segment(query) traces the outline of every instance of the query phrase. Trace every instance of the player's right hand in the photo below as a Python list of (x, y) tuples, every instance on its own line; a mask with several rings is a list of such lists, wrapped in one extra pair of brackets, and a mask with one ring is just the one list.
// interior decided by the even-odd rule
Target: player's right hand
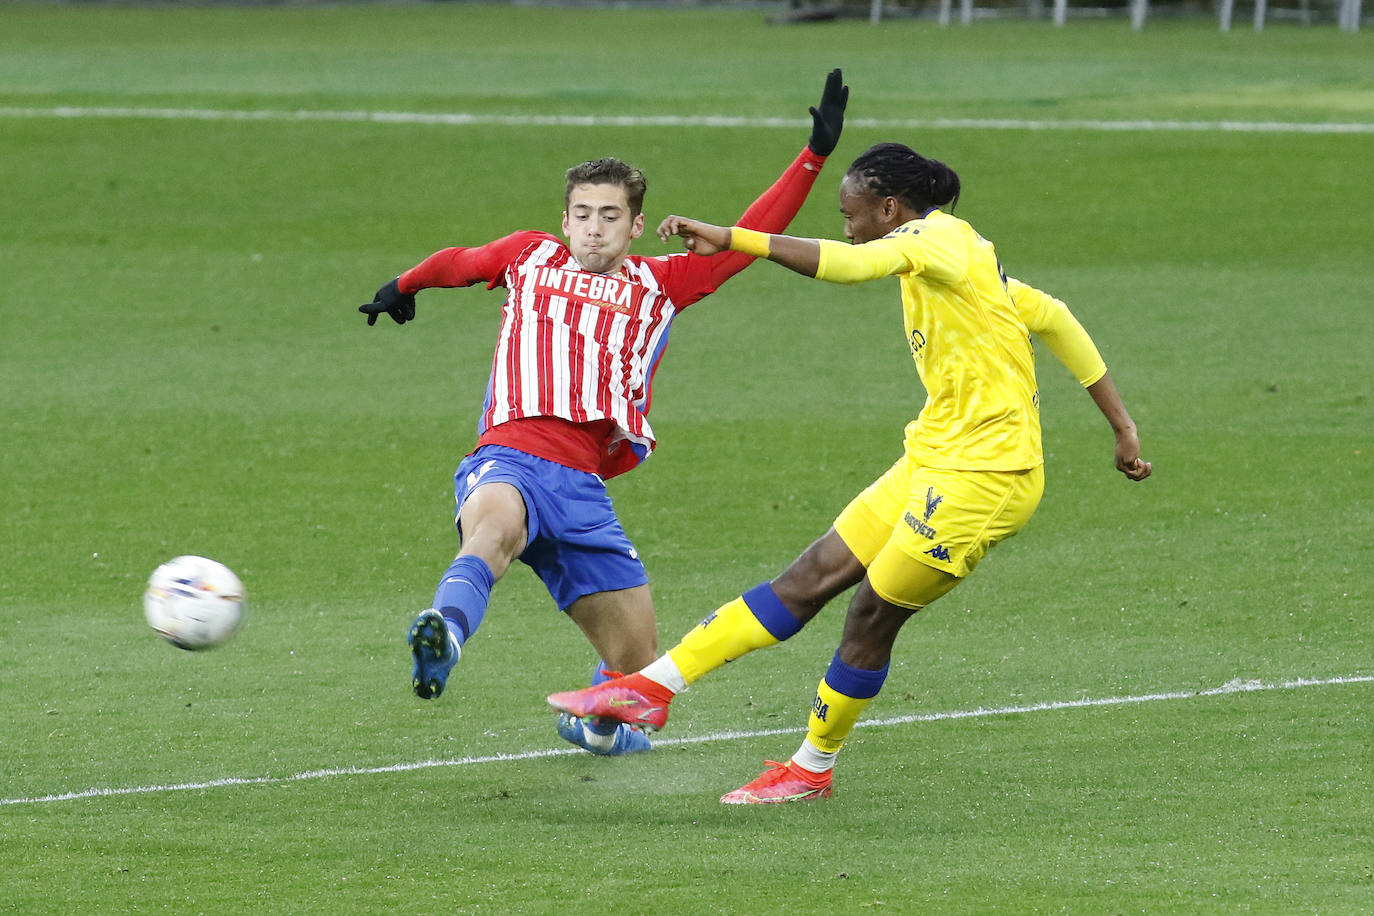
[(1139, 458), (1140, 447), (1138, 437), (1133, 427), (1118, 432), (1116, 438), (1115, 461), (1116, 469), (1132, 481), (1142, 481), (1152, 474), (1152, 464)]
[(829, 156), (835, 148), (840, 138), (849, 91), (849, 87), (843, 84), (842, 73), (837, 67), (828, 74), (822, 97), (819, 106), (808, 109), (813, 118), (813, 129), (808, 145), (815, 154), (822, 156)]
[(378, 290), (372, 302), (360, 306), (359, 311), (368, 316), (367, 324), (373, 327), (379, 314), (385, 312), (399, 325), (415, 318), (415, 295), (401, 293), (399, 289), (399, 278), (390, 281)]
[(729, 227), (722, 227), (671, 214), (662, 221), (657, 231), (659, 238), (665, 242), (674, 235), (682, 236), (684, 243), (684, 247), (696, 254), (710, 256), (729, 249), (731, 238), (731, 231)]

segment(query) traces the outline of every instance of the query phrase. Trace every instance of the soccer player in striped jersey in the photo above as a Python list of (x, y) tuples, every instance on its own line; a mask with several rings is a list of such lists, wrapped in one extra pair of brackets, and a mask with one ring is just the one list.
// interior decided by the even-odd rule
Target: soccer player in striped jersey
[[(648, 257), (629, 254), (632, 242), (643, 233), (644, 175), (619, 159), (607, 158), (583, 163), (567, 171), (561, 238), (542, 231), (520, 231), (480, 246), (442, 249), (380, 288), (373, 301), (360, 307), (371, 326), (382, 312), (402, 324), (415, 317), (415, 293), (427, 288), (484, 285), (507, 289), (475, 450), (461, 462), (454, 477), (461, 550), (438, 585), (431, 607), (418, 615), (409, 632), (415, 694), (426, 699), (439, 697), (466, 641), (484, 619), (491, 590), (517, 557), (537, 573), (562, 611), (582, 630), (600, 657), (593, 682), (652, 662), (657, 652), (656, 624), (645, 568), (614, 512), (604, 481), (638, 466), (656, 446), (649, 418), (652, 385), (674, 318), (755, 260), (745, 253), (713, 257), (692, 253)], [(798, 211), (841, 133), (848, 91), (838, 69), (829, 73), (807, 145), (773, 185), (747, 209), (738, 222), (762, 232), (781, 232)], [(620, 754), (649, 749), (643, 731), (616, 721), (564, 716), (558, 726), (560, 736), (597, 754)]]
[(759, 777), (722, 797), (726, 804), (779, 803), (829, 796), (835, 757), (864, 708), (882, 689), (897, 634), (907, 620), (960, 583), (993, 545), (1019, 532), (1037, 507), (1044, 486), (1038, 397), (1031, 340), (1033, 332), (1085, 387), (1115, 432), (1115, 467), (1130, 480), (1145, 480), (1152, 466), (1141, 459), (1135, 427), (1093, 342), (1062, 301), (1006, 276), (992, 246), (967, 223), (940, 209), (956, 203), (961, 185), (953, 169), (894, 142), (867, 149), (849, 168), (839, 190), (847, 244), (766, 233), (742, 226), (721, 227), (671, 215), (658, 229), (662, 237), (677, 233), (697, 255), (729, 250), (767, 258), (803, 275), (836, 283), (856, 283), (896, 276), (901, 286), (905, 337), (927, 396), (917, 418), (905, 428), (904, 456), (842, 511), (832, 527), (782, 573), (715, 611), (663, 656), (639, 672), (588, 688), (550, 696), (549, 703), (569, 714), (606, 716), (656, 729), (665, 723), (671, 698), (711, 669), (794, 635), (831, 599), (855, 585), (840, 643), (812, 701), (807, 736), (788, 763), (774, 763)]

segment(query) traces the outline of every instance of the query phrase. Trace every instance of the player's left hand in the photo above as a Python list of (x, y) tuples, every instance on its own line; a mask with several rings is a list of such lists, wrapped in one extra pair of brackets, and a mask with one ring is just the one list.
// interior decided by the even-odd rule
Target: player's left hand
[(816, 154), (822, 156), (829, 156), (835, 148), (841, 135), (849, 91), (849, 87), (843, 84), (842, 72), (837, 67), (828, 74), (822, 97), (818, 107), (811, 107), (809, 111), (813, 118), (813, 130), (807, 146)]
[(657, 231), (659, 238), (665, 242), (674, 235), (682, 236), (686, 249), (698, 255), (712, 255), (729, 249), (731, 237), (730, 227), (722, 227), (674, 215), (670, 215), (662, 221)]
[(415, 318), (415, 298), (413, 294), (402, 294), (399, 289), (399, 278), (391, 280), (377, 291), (373, 301), (359, 307), (359, 311), (368, 316), (368, 325), (373, 327), (379, 314), (385, 312), (399, 325)]

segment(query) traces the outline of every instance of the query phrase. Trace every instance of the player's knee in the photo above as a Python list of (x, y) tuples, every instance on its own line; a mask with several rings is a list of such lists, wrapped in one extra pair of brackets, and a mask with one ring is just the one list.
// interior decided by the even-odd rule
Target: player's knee
[(775, 592), (788, 608), (804, 622), (814, 616), (827, 602), (860, 580), (864, 573), (864, 568), (832, 530), (809, 547), (772, 583)]
[(865, 580), (852, 600), (846, 618), (838, 654), (844, 663), (860, 669), (877, 670), (887, 664), (899, 632), (906, 621), (920, 610), (892, 604), (880, 597)]

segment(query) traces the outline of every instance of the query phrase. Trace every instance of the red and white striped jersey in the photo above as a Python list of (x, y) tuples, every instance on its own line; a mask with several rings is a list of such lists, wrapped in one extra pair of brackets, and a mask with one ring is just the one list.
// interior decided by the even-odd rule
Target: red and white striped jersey
[(582, 271), (563, 242), (551, 237), (536, 238), (506, 269), (505, 283), (510, 293), (504, 305), (491, 376), (479, 432), (512, 420), (533, 417), (557, 417), (577, 424), (610, 419), (614, 424), (607, 459), (627, 445), (630, 449), (606, 471), (627, 470), (648, 455), (655, 442), (648, 419), (653, 375), (667, 345), (671, 321), (680, 310), (713, 290), (709, 273), (688, 263), (687, 254), (653, 259), (629, 256), (617, 274), (605, 275)]
[[(582, 270), (563, 241), (545, 232), (521, 231), (478, 247), (443, 249), (400, 276), (400, 290), (411, 293), (429, 287), (465, 286), (481, 281), (508, 289), (479, 428), (480, 442), (500, 441), (555, 461), (611, 477), (637, 466), (652, 450), (656, 441), (647, 416), (651, 404), (653, 376), (667, 345), (670, 323), (679, 312), (707, 295), (754, 259), (732, 251), (709, 257), (688, 253), (651, 257), (628, 255), (618, 273), (600, 274)], [(762, 231), (779, 232), (786, 228), (812, 185), (823, 160), (805, 149), (773, 187), (749, 209), (739, 223)], [(564, 445), (579, 438), (556, 430), (519, 424), (495, 433), (503, 424), (546, 417), (610, 433), (599, 437), (593, 468)]]

